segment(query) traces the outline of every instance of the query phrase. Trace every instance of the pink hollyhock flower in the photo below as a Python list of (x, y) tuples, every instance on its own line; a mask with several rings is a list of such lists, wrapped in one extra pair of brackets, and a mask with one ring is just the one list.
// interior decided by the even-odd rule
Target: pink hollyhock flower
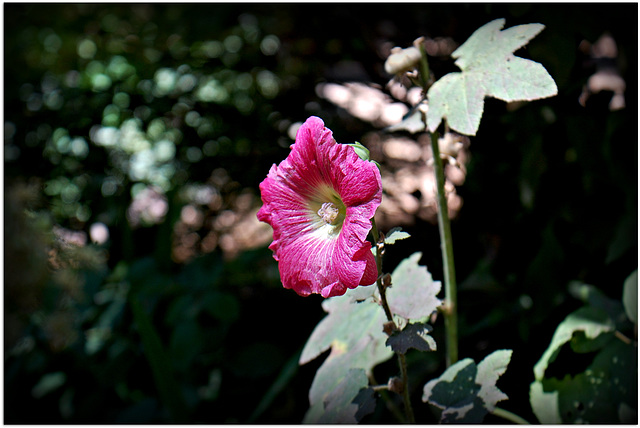
[(367, 236), (371, 228), (371, 221), (381, 201), (382, 189), (380, 172), (374, 163), (361, 159), (352, 147), (336, 143), (331, 131), (325, 127), (323, 121), (316, 117), (310, 117), (299, 129), (288, 157), (277, 166), (272, 166), (267, 177), (260, 185), (263, 205), (257, 214), (258, 219), (271, 225), (273, 229), (273, 241), (270, 247), (278, 263), (283, 286), (294, 290), (301, 296), (318, 293), (325, 297), (338, 296), (359, 285), (371, 285), (377, 280), (377, 268)]

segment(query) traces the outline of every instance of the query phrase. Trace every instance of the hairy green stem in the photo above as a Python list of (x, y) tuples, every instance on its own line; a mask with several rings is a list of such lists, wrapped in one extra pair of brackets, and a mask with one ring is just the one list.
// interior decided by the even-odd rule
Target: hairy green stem
[(380, 243), (380, 236), (374, 218), (372, 218), (372, 226), (371, 233), (372, 233), (376, 248), (376, 262), (378, 274), (377, 281), (377, 285), (380, 296), (382, 306), (385, 312), (386, 317), (389, 322), (394, 322), (393, 317), (387, 302), (386, 295), (386, 291), (383, 285), (382, 280), (382, 249), (385, 243)]
[[(380, 239), (380, 235), (375, 222), (375, 218), (372, 218), (372, 227), (371, 231), (376, 247), (376, 262), (378, 274), (377, 285), (380, 295), (381, 303), (388, 321), (391, 323), (395, 324), (393, 317), (386, 298), (386, 291), (382, 281), (383, 274), (382, 267), (382, 251), (384, 247), (384, 241)], [(403, 400), (407, 419), (409, 423), (415, 423), (415, 419), (410, 399), (408, 384), (408, 377), (406, 359), (405, 355), (397, 352), (403, 385)]]
[(503, 409), (497, 407), (493, 410), (492, 414), (496, 416), (500, 417), (506, 420), (508, 420), (517, 424), (524, 424), (526, 425), (531, 424), (530, 423), (521, 417), (513, 413)]
[(431, 133), (431, 145), (432, 147), (438, 198), (438, 220), (443, 261), (444, 278), (445, 288), (445, 299), (444, 312), (446, 335), (446, 357), (447, 367), (458, 361), (458, 339), (457, 316), (457, 287), (456, 282), (452, 239), (445, 187), (444, 167), (440, 156), (438, 140), (439, 136), (438, 131)]

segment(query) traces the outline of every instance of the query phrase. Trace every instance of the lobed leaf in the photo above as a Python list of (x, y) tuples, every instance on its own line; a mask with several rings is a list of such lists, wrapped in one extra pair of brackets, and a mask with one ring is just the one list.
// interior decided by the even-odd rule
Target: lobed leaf
[[(367, 289), (364, 296), (368, 295), (369, 290), (375, 291), (375, 286), (361, 287), (347, 291), (344, 296), (339, 296), (327, 299), (322, 304), (323, 308), (328, 314), (315, 328), (302, 351), (299, 363), (304, 365), (333, 346), (335, 352), (345, 353), (353, 349), (367, 336), (383, 341), (387, 339), (382, 330), (382, 324), (386, 321), (384, 313), (377, 303), (372, 301), (354, 302), (360, 299), (361, 291), (355, 291), (361, 288)], [(361, 367), (367, 369), (370, 367)]]
[(469, 358), (459, 361), (448, 368), (439, 378), (429, 381), (424, 387), (422, 400), (435, 408), (440, 414), (440, 422), (447, 423), (481, 423), (488, 412), (492, 412), (497, 402), (509, 398), (496, 387), (497, 380), (504, 373), (512, 355), (512, 350), (499, 350), (486, 357), (477, 367), (473, 360)]
[(486, 407), (489, 411), (493, 411), (497, 402), (508, 399), (507, 395), (502, 392), (495, 386), (498, 379), (506, 370), (512, 355), (512, 350), (499, 350), (492, 353), (479, 363), (476, 378), (476, 382), (480, 382), (481, 388), (478, 394), (480, 398), (484, 401)]
[[(323, 303), (323, 308), (328, 314), (316, 327), (303, 350), (299, 362), (304, 364), (314, 359), (326, 350), (331, 349), (330, 353), (316, 373), (309, 392), (310, 408), (304, 421), (326, 421), (336, 415), (344, 415), (343, 411), (330, 411), (328, 404), (335, 399), (336, 390), (353, 375), (351, 369), (361, 369), (363, 373), (368, 373), (378, 364), (389, 359), (393, 354), (392, 350), (385, 345), (386, 336), (382, 330), (382, 326), (386, 319), (383, 311), (377, 303), (370, 298), (357, 304), (359, 294), (356, 290), (364, 287), (359, 287), (354, 290), (350, 290), (343, 296), (326, 299)], [(354, 417), (361, 417), (365, 414), (366, 400), (362, 407), (352, 408)], [(360, 385), (366, 387), (368, 383)]]
[(398, 332), (396, 332), (387, 339), (386, 345), (391, 347), (393, 351), (404, 354), (411, 348), (426, 352), (431, 351), (435, 351), (437, 348), (435, 340), (428, 334), (432, 331), (432, 327), (425, 323), (416, 323), (412, 324), (408, 324), (405, 328)]
[(392, 274), (392, 285), (387, 292), (387, 299), (391, 312), (408, 320), (414, 320), (418, 321), (430, 316), (443, 303), (435, 296), (440, 292), (441, 284), (439, 281), (433, 281), (432, 277), (426, 267), (417, 264), (420, 259), (422, 254), (417, 252), (402, 261), (397, 267)]
[(466, 42), (453, 52), (452, 56), (457, 59), (456, 64), (462, 71), (447, 74), (432, 85), (428, 92), (429, 107), (427, 121), (427, 129), (434, 133), (445, 116), (451, 128), (465, 135), (475, 135), (482, 117), (485, 97), (489, 96), (508, 102), (520, 100), (532, 100), (557, 95), (557, 85), (542, 65), (533, 61), (514, 56), (513, 52), (526, 44), (545, 27), (540, 24), (527, 24), (500, 31), (505, 24), (505, 19), (497, 19), (476, 30)]
[(324, 400), (325, 411), (319, 414), (318, 420), (310, 418), (304, 420), (305, 423), (356, 423), (364, 416), (372, 412), (375, 408), (374, 390), (368, 387), (368, 377), (363, 369), (350, 369), (345, 376)]

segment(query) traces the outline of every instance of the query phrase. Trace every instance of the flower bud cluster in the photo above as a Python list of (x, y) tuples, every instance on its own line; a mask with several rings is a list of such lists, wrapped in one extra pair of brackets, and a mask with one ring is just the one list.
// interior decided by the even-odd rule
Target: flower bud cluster
[(405, 73), (413, 73), (417, 71), (421, 56), (420, 45), (424, 43), (424, 37), (420, 37), (414, 41), (413, 46), (406, 48), (395, 47), (391, 49), (391, 54), (385, 62), (384, 67), (386, 72), (400, 77)]

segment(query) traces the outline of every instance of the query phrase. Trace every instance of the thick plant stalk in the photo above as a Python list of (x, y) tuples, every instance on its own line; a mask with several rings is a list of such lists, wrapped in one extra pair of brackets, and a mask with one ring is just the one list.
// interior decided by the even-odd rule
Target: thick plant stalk
[[(380, 236), (374, 219), (372, 219), (372, 227), (371, 231), (376, 247), (376, 263), (378, 272), (377, 285), (380, 295), (381, 303), (388, 321), (395, 324), (393, 317), (386, 298), (386, 291), (382, 281), (383, 272), (382, 271), (382, 250), (384, 247), (384, 241), (380, 239)], [(402, 393), (406, 416), (409, 423), (415, 423), (415, 419), (410, 399), (408, 384), (408, 379), (407, 366), (405, 354), (397, 353), (403, 384), (403, 393)]]
[(438, 131), (431, 133), (431, 143), (434, 161), (434, 170), (436, 177), (438, 209), (438, 220), (443, 261), (445, 293), (444, 313), (446, 334), (446, 362), (448, 367), (458, 361), (458, 339), (457, 316), (457, 290), (453, 252), (453, 247), (445, 188), (444, 168), (440, 155), (438, 142), (439, 136)]
[[(438, 142), (440, 134), (436, 131), (431, 134), (431, 143), (434, 162), (434, 170), (436, 178), (437, 192), (438, 220), (443, 261), (445, 292), (444, 312), (446, 335), (446, 362), (448, 367), (458, 361), (457, 297), (457, 290), (453, 252), (453, 247), (445, 188), (444, 168), (440, 155)], [(425, 95), (429, 88), (430, 72), (427, 55), (423, 43), (419, 43), (418, 47), (421, 54), (419, 65), (422, 86)], [(426, 111), (423, 111), (423, 119), (426, 131), (428, 129)]]

